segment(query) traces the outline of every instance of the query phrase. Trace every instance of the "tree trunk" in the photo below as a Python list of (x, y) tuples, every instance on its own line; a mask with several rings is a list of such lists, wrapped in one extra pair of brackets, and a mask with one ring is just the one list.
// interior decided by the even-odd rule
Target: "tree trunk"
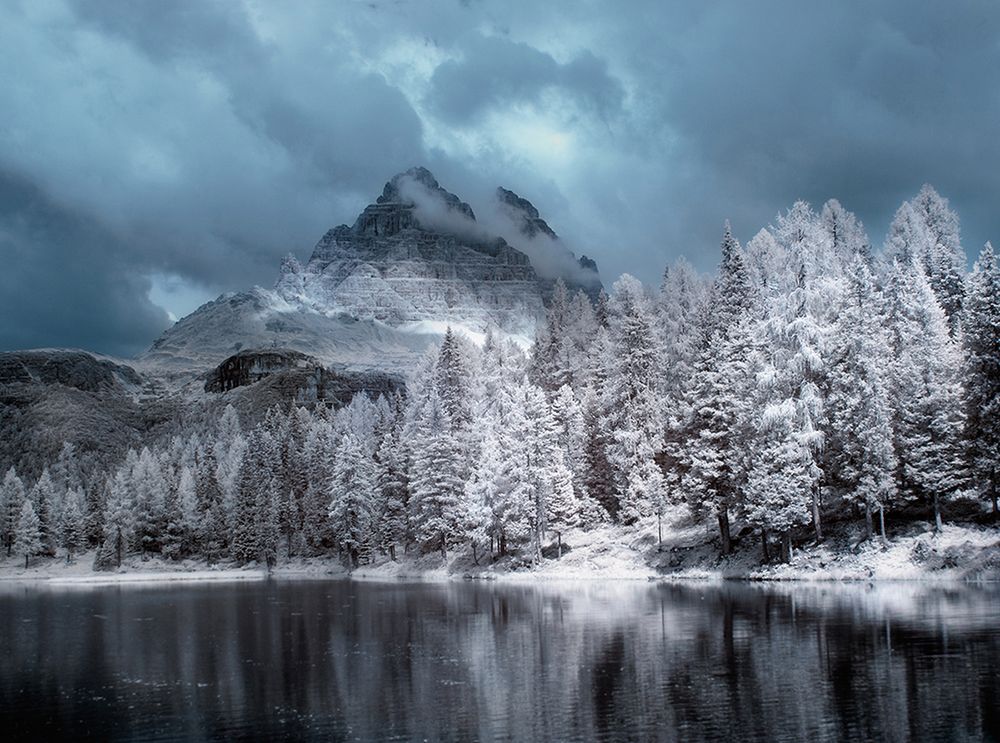
[(818, 490), (814, 487), (812, 490), (812, 512), (814, 528), (817, 542), (821, 542), (823, 540), (821, 524)]
[(727, 508), (723, 507), (717, 514), (719, 528), (722, 545), (722, 555), (728, 555), (731, 553), (731, 542), (730, 527)]
[(29, 569), (28, 568), (28, 565), (29, 557), (27, 553), (25, 555), (25, 570)]
[(359, 568), (359, 550), (355, 547), (350, 548), (350, 557), (353, 569)]
[(886, 544), (885, 520), (884, 513), (884, 506), (880, 505), (879, 511), (880, 527), (881, 540), (884, 547)]
[(395, 543), (390, 543), (389, 548), (389, 552), (390, 558), (394, 563), (396, 560), (396, 552)]
[(866, 540), (871, 540), (873, 532), (872, 515), (871, 506), (867, 499), (865, 502), (865, 518), (866, 536)]
[(761, 531), (761, 538), (763, 557), (763, 561), (766, 563), (770, 562), (770, 558), (768, 541), (767, 530), (762, 528)]
[(445, 538), (444, 534), (442, 534), (440, 540), (440, 549), (443, 559), (446, 560), (447, 558), (447, 554)]
[(942, 518), (940, 507), (939, 495), (936, 491), (933, 496), (933, 505), (935, 525), (935, 531), (939, 533), (941, 532), (943, 527)]
[(561, 559), (562, 554), (561, 539), (561, 532), (557, 532), (558, 555), (558, 559)]
[(501, 534), (499, 540), (499, 553), (503, 556), (507, 554), (507, 549), (506, 538), (505, 534)]
[(658, 551), (662, 551), (663, 542), (662, 535), (662, 512), (658, 510), (657, 514), (658, 524)]
[(1000, 510), (998, 510), (998, 488), (994, 482), (991, 489), (992, 505), (992, 515), (994, 522), (1000, 517)]
[(782, 561), (786, 563), (790, 563), (792, 559), (792, 544), (790, 531), (786, 530), (782, 535)]
[(474, 558), (474, 564), (479, 565), (478, 555), (477, 552), (477, 548), (475, 540), (471, 540), (472, 549)]

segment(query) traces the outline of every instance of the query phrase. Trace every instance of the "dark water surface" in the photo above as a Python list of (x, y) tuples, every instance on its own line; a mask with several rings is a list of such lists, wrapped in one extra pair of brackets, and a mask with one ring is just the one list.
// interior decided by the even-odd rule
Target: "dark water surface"
[(1000, 740), (1000, 591), (971, 588), (941, 589), (908, 585), (768, 588), (742, 584), (714, 586), (595, 583), (532, 586), (485, 584), (387, 584), (305, 581), (70, 588), (11, 586), (0, 588), (0, 739), (200, 740), (205, 739), (423, 740), (926, 741)]

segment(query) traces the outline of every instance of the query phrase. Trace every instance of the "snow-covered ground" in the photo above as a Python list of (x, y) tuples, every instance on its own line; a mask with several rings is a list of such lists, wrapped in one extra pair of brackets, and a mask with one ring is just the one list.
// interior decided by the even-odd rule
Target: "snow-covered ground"
[[(270, 576), (281, 578), (326, 578), (349, 577), (362, 580), (443, 580), (469, 578), (512, 581), (565, 580), (719, 580), (724, 579), (842, 581), (924, 580), (937, 581), (1000, 581), (1000, 528), (989, 526), (946, 524), (941, 534), (935, 534), (929, 523), (915, 522), (900, 526), (884, 548), (878, 539), (859, 544), (858, 525), (832, 526), (823, 544), (799, 544), (791, 564), (762, 564), (760, 542), (749, 535), (737, 536), (737, 550), (728, 558), (719, 557), (717, 537), (708, 524), (693, 522), (680, 510), (666, 515), (662, 548), (658, 549), (656, 519), (646, 520), (639, 528), (610, 526), (588, 532), (576, 530), (563, 535), (564, 555), (557, 559), (554, 534), (540, 566), (532, 567), (521, 558), (505, 557), (495, 561), (485, 554), (476, 565), (470, 552), (454, 549), (445, 562), (438, 553), (401, 555), (396, 563), (384, 557), (350, 572), (337, 557), (280, 559)], [(268, 572), (256, 565), (242, 567), (225, 562), (210, 566), (195, 560), (175, 562), (131, 556), (120, 569), (108, 572), (93, 571), (93, 552), (81, 554), (71, 565), (62, 558), (36, 558), (26, 571), (21, 557), (0, 559), (0, 584), (35, 580), (56, 585), (89, 585), (167, 581), (266, 580)]]

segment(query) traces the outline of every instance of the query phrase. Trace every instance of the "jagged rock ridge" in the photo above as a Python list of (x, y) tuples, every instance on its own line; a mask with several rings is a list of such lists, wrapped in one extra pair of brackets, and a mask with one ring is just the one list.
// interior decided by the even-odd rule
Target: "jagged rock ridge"
[(565, 283), (570, 292), (583, 291), (595, 300), (603, 287), (594, 260), (584, 255), (577, 258), (542, 217), (538, 210), (530, 201), (503, 187), (497, 187), (496, 200), (500, 212), (512, 226), (516, 232), (505, 235), (510, 242), (529, 255), (539, 275), (546, 304), (550, 298), (556, 281), (560, 279)]

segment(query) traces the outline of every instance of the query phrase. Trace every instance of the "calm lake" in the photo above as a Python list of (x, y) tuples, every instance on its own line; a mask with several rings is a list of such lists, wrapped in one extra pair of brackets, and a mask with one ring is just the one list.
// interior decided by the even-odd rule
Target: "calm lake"
[(326, 740), (731, 741), (931, 741), (1000, 740), (1000, 591), (903, 585), (857, 586), (656, 585), (606, 582), (525, 586), (483, 583), (399, 584), (284, 579), (280, 581), (73, 588), (0, 586), (0, 729), (3, 739), (173, 740), (279, 738)]

